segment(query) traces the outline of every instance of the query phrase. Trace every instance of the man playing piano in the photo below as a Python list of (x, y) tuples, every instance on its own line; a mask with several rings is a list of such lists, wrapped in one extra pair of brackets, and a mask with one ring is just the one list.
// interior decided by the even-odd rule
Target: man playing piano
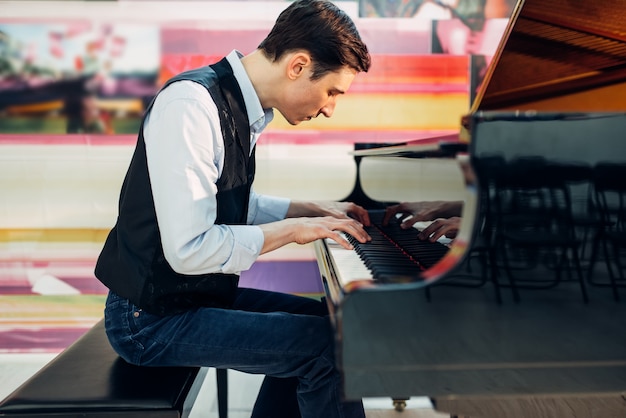
[(259, 195), (252, 190), (255, 142), (277, 109), (293, 126), (321, 115), (331, 117), (338, 97), (348, 90), (356, 74), (369, 69), (370, 56), (351, 19), (330, 1), (294, 1), (281, 13), (269, 35), (257, 49), (244, 57), (236, 50), (216, 64), (180, 74), (167, 82), (147, 110), (139, 133), (137, 145), (121, 191), (118, 220), (107, 239), (96, 266), (96, 275), (110, 290), (105, 309), (106, 328), (111, 345), (127, 362), (147, 366), (208, 366), (266, 375), (254, 408), (253, 417), (364, 417), (362, 402), (342, 402), (340, 375), (335, 366), (332, 330), (324, 302), (279, 293), (237, 288), (239, 273), (251, 267), (259, 255), (293, 242), (301, 244), (331, 237), (347, 248), (353, 247), (339, 235), (345, 231), (363, 243), (371, 239), (362, 227), (370, 224), (367, 211), (352, 203), (303, 202)]

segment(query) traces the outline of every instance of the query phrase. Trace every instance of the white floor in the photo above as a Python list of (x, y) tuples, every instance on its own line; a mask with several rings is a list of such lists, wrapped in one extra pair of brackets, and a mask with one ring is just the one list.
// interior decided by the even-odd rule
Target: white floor
[[(0, 399), (4, 398), (53, 358), (56, 354), (41, 354), (0, 354)], [(262, 380), (262, 376), (245, 374), (229, 370), (229, 418), (249, 418), (257, 392)], [(416, 414), (400, 413), (393, 411), (391, 400), (387, 398), (369, 398), (364, 400), (364, 404), (367, 411), (376, 411), (376, 416), (380, 416), (381, 411), (389, 411), (389, 416), (403, 415), (407, 418), (420, 416), (429, 417), (440, 416), (432, 411), (432, 406), (428, 398), (422, 397), (410, 398), (406, 408), (416, 412)], [(216, 382), (214, 369), (210, 369), (190, 416), (190, 418), (217, 418)], [(447, 417), (443, 413), (441, 417)]]

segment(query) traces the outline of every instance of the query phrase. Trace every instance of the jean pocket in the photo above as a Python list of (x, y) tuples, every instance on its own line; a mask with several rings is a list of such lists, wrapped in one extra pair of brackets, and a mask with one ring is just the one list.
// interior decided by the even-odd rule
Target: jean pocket
[(120, 304), (125, 300), (110, 290), (109, 292), (106, 299), (105, 304), (106, 309), (114, 309), (118, 308)]

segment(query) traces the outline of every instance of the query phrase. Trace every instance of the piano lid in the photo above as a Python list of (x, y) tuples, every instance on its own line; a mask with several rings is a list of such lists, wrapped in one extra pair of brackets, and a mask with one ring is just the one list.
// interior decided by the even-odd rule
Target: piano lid
[(484, 110), (588, 111), (621, 111), (626, 109), (626, 0), (587, 1), (579, 0), (519, 0), (471, 109), (471, 113)]

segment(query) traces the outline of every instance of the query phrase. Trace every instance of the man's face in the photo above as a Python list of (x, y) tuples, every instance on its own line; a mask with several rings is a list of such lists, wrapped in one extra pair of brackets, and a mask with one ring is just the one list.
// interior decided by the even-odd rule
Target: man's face
[(344, 67), (334, 72), (328, 73), (313, 82), (310, 78), (310, 68), (306, 69), (304, 74), (291, 84), (283, 97), (283, 105), (278, 109), (288, 122), (293, 125), (310, 120), (321, 114), (327, 117), (331, 117), (334, 111), (338, 96), (345, 93), (349, 88), (357, 73), (356, 71), (348, 67)]

